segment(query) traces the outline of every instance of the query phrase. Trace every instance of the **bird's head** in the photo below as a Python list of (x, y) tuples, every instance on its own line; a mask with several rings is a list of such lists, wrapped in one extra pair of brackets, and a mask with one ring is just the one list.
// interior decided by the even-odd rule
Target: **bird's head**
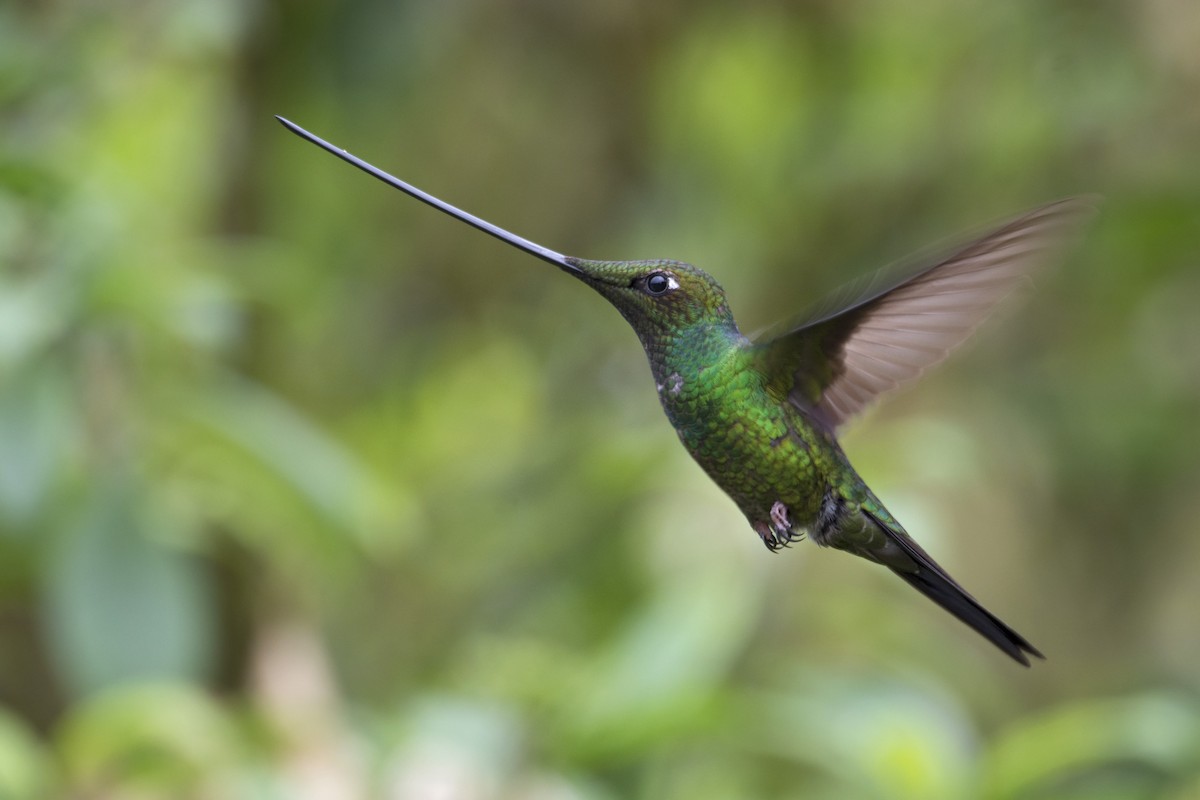
[(674, 333), (700, 325), (734, 326), (734, 322), (722, 287), (707, 273), (687, 263), (668, 260), (630, 261), (593, 261), (567, 257), (562, 265), (565, 271), (581, 280), (607, 299), (623, 316), (643, 339)]

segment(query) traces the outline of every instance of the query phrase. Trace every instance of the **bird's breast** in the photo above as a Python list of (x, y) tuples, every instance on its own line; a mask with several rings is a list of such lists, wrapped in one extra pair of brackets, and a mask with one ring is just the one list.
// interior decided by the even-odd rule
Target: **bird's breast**
[(732, 358), (690, 371), (685, 365), (656, 374), (656, 386), (665, 411), (686, 449), (715, 482), (752, 518), (781, 501), (799, 521), (817, 516), (824, 484), (820, 477), (823, 458), (812, 432), (794, 408), (770, 398), (760, 376)]

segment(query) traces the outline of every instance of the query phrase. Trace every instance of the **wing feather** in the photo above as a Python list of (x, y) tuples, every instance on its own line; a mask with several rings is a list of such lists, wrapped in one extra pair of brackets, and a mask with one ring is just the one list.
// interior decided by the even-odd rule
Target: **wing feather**
[(879, 396), (913, 380), (959, 345), (1017, 285), (1059, 249), (1095, 205), (1092, 198), (1069, 198), (1037, 208), (962, 247), (948, 257), (890, 284), (879, 274), (870, 277), (856, 296), (836, 309), (756, 347), (761, 350), (766, 370), (789, 370), (782, 380), (792, 401), (814, 412), (833, 428), (843, 423)]

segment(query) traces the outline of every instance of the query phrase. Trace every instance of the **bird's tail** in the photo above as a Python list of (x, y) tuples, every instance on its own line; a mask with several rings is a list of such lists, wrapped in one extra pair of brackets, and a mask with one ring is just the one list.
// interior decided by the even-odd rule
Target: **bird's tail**
[(985, 608), (959, 585), (913, 540), (902, 530), (869, 513), (870, 517), (893, 543), (911, 558), (915, 568), (888, 566), (898, 575), (916, 589), (983, 636), (1016, 661), (1028, 667), (1030, 663), (1027, 655), (1044, 658), (1042, 654), (1023, 637)]

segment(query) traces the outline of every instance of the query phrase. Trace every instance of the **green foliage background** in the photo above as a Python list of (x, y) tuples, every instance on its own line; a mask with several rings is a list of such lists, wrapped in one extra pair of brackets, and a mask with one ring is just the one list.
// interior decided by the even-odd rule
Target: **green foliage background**
[[(610, 798), (1192, 798), (1200, 796), (1200, 46), (1200, 10), (1192, 0), (740, 3), (520, 0), (433, 2), (19, 2), (0, 7), (0, 797), (603, 800)], [(637, 343), (620, 318), (577, 283), (372, 181), (284, 132), (271, 114), (281, 113), (446, 199), (558, 250), (592, 258), (675, 257), (696, 263), (720, 277), (747, 332), (789, 315), (845, 280), (946, 237), (1065, 194), (1102, 192), (1104, 209), (1075, 253), (985, 328), (974, 347), (852, 428), (846, 450), (884, 501), (966, 586), (1050, 656), (1026, 672), (882, 570), (808, 545), (773, 557), (683, 452), (662, 417)]]

